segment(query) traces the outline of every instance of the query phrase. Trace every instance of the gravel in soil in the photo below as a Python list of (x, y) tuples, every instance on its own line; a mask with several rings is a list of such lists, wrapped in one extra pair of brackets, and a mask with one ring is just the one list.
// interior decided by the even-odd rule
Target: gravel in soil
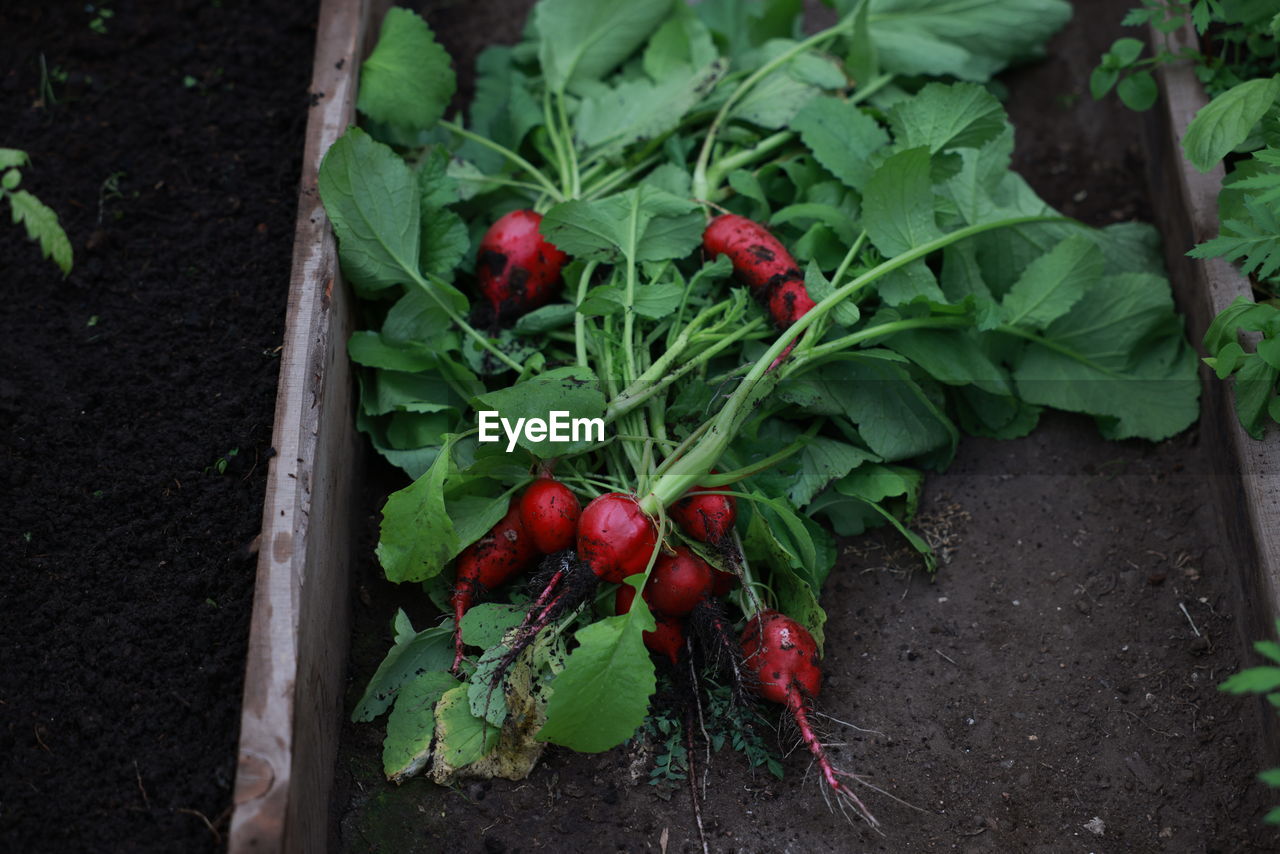
[[(967, 438), (953, 467), (929, 480), (917, 524), (945, 559), (935, 579), (927, 578), (903, 543), (884, 533), (847, 541), (823, 598), (830, 617), (821, 710), (856, 727), (827, 720), (837, 764), (862, 773), (889, 795), (863, 792), (886, 829), (883, 837), (828, 810), (802, 749), (789, 755), (784, 783), (750, 770), (728, 750), (712, 757), (701, 812), (711, 851), (1226, 852), (1275, 849), (1279, 837), (1260, 822), (1268, 807), (1266, 790), (1253, 775), (1267, 763), (1260, 747), (1263, 707), (1216, 691), (1224, 676), (1252, 662), (1236, 641), (1232, 556), (1220, 546), (1212, 480), (1224, 474), (1195, 429), (1160, 445), (1105, 442), (1088, 419), (1051, 413), (1031, 437), (1010, 443)], [(349, 851), (437, 850), (444, 839), (455, 852), (702, 850), (687, 790), (662, 791), (646, 784), (653, 746), (640, 743), (592, 757), (551, 749), (528, 780), (479, 782), (445, 789), (419, 779), (396, 788), (380, 779), (381, 724), (345, 725), (333, 808), (341, 847)], [(1086, 81), (1097, 56), (1120, 34), (1125, 4), (1087, 0), (1049, 48), (1049, 60), (1004, 76), (1019, 143), (1014, 165), (1052, 205), (1093, 225), (1151, 217), (1143, 176), (1142, 120), (1114, 103), (1091, 101)], [(402, 600), (368, 563), (361, 569), (348, 708), (390, 643), (389, 616)], [(488, 2), (468, 9), (470, 32), (456, 29), (447, 9), (430, 18), (455, 56), (468, 55), (476, 38), (500, 40), (488, 27), (501, 8)], [(778, 738), (788, 750), (797, 742), (784, 726)], [(373, 508), (389, 486), (371, 485)]]
[(0, 18), (0, 146), (25, 149), (33, 158), (22, 185), (58, 212), (75, 249), (75, 269), (65, 280), (4, 214), (0, 237), (0, 539), (5, 553), (0, 598), (0, 851), (217, 851), (227, 830), (255, 564), (251, 545), (260, 525), (284, 317), (317, 7), (312, 2), (69, 2), (3, 3)]

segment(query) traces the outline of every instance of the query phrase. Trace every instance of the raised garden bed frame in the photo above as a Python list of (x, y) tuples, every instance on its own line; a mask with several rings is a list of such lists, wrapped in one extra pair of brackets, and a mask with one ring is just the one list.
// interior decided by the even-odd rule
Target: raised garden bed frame
[[(348, 643), (350, 570), (360, 514), (357, 507), (361, 446), (352, 423), (353, 380), (344, 345), (352, 329), (352, 299), (340, 276), (333, 237), (319, 199), (316, 182), (322, 155), (353, 120), (360, 61), (371, 47), (389, 0), (322, 0), (311, 89), (313, 109), (307, 129), (286, 328), (274, 429), (275, 451), (267, 487), (245, 686), (229, 852), (322, 851), (330, 844), (329, 797), (337, 745)], [(1217, 233), (1216, 197), (1223, 177), (1222, 168), (1203, 176), (1185, 162), (1178, 144), (1191, 118), (1207, 99), (1189, 66), (1165, 66), (1159, 73), (1163, 97), (1148, 126), (1149, 176), (1175, 292), (1194, 342), (1200, 339), (1213, 315), (1248, 290), (1248, 282), (1220, 259), (1203, 262), (1185, 257), (1184, 249)], [(1202, 439), (1220, 450), (1218, 483), (1223, 548), (1240, 570), (1236, 577), (1242, 641), (1268, 636), (1280, 611), (1280, 435), (1254, 442), (1238, 425), (1227, 390), (1206, 371)], [(1194, 30), (1169, 35), (1171, 48), (1193, 43)], [(1267, 736), (1273, 754), (1280, 738), (1272, 725)]]

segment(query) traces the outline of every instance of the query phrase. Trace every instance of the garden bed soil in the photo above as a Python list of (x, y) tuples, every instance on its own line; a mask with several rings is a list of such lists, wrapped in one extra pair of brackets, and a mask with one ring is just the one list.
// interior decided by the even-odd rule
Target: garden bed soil
[[(22, 184), (59, 213), (75, 251), (75, 268), (66, 280), (4, 215), (0, 220), (0, 509), (5, 566), (0, 582), (0, 851), (197, 851), (222, 849), (229, 815), (250, 611), (282, 336), (317, 6), (310, 2), (73, 2), (5, 3), (0, 11), (0, 146), (24, 149), (33, 157)], [(41, 91), (41, 58), (56, 102)]]
[[(884, 533), (848, 540), (822, 599), (829, 613), (822, 710), (861, 729), (827, 721), (838, 765), (863, 773), (888, 794), (863, 793), (885, 826), (881, 837), (830, 812), (802, 751), (789, 755), (785, 783), (749, 769), (736, 753), (713, 755), (702, 792), (701, 817), (711, 851), (1220, 852), (1275, 850), (1280, 837), (1261, 823), (1268, 795), (1254, 775), (1268, 762), (1261, 748), (1262, 704), (1223, 695), (1215, 689), (1225, 676), (1255, 661), (1241, 649), (1236, 627), (1246, 606), (1235, 591), (1236, 556), (1223, 542), (1216, 498), (1221, 479), (1236, 476), (1220, 448), (1201, 441), (1198, 427), (1162, 444), (1104, 442), (1089, 419), (1050, 413), (1031, 437), (1012, 442), (966, 439), (952, 468), (929, 479), (917, 524), (945, 559), (932, 580), (898, 538)], [(508, 852), (542, 850), (701, 851), (687, 787), (648, 786), (655, 746), (640, 742), (595, 757), (552, 748), (528, 780), (463, 783), (449, 790), (418, 779), (395, 788), (380, 777), (381, 722), (344, 727), (333, 809), (337, 846), (348, 851), (411, 851)], [(1081, 0), (1073, 23), (1051, 43), (1049, 60), (1003, 76), (1019, 141), (1014, 165), (1055, 208), (1093, 225), (1154, 218), (1144, 171), (1143, 119), (1110, 100), (1095, 104), (1087, 94), (1088, 71), (1121, 30), (1124, 3)], [(374, 466), (364, 564), (359, 568), (348, 709), (390, 644), (389, 617), (406, 601), (417, 626), (431, 619), (428, 607), (384, 583), (370, 555), (381, 499), (399, 484), (394, 472)], [(444, 5), (427, 15), (464, 70), (480, 44), (513, 40), (518, 19), (507, 4), (473, 4), (461, 25)], [(784, 728), (780, 743), (791, 749), (797, 739)]]

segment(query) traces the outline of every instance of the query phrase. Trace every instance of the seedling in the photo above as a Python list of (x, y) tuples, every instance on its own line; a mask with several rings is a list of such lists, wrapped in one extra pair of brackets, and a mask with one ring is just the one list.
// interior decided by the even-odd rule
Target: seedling
[(11, 210), (13, 223), (24, 225), (29, 239), (39, 243), (43, 256), (52, 259), (66, 276), (72, 269), (72, 250), (70, 242), (59, 222), (57, 214), (29, 192), (18, 188), (22, 179), (20, 168), (29, 164), (30, 160), (26, 152), (16, 149), (0, 148), (0, 199), (7, 199)]

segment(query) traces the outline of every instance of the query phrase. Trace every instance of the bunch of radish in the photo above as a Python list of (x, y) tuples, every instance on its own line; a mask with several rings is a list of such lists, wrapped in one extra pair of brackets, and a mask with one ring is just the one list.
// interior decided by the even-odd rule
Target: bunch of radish
[[(367, 385), (362, 427), (416, 482), (388, 500), (379, 552), (389, 580), (422, 582), (453, 623), (418, 633), (424, 649), (444, 640), (449, 673), (428, 673), (396, 710), (398, 732), (420, 728), (409, 763), (431, 742), (435, 756), (477, 765), (499, 740), (538, 740), (586, 751), (606, 750), (634, 736), (649, 713), (659, 674), (716, 698), (757, 698), (781, 708), (814, 758), (825, 793), (874, 826), (875, 820), (849, 786), (862, 780), (834, 766), (814, 728), (824, 614), (816, 601), (838, 553), (828, 527), (854, 501), (909, 534), (883, 496), (862, 485), (894, 466), (943, 457), (956, 430), (927, 369), (893, 348), (891, 338), (916, 330), (983, 335), (972, 307), (901, 299), (903, 288), (867, 287), (895, 271), (932, 274), (941, 250), (986, 230), (1052, 219), (1046, 214), (955, 225), (961, 211), (919, 211), (919, 229), (880, 227), (903, 207), (941, 194), (878, 201), (869, 175), (894, 188), (892, 164), (924, 182), (940, 172), (916, 162), (994, 143), (995, 123), (929, 140), (939, 128), (896, 118), (892, 110), (924, 83), (892, 84), (896, 71), (853, 72), (844, 66), (877, 38), (863, 3), (850, 4), (837, 24), (805, 38), (783, 12), (729, 39), (713, 6), (643, 2), (595, 6), (590, 21), (542, 6), (520, 49), (486, 54), (470, 119), (450, 119), (446, 80), (432, 81), (439, 103), (415, 103), (422, 127), (404, 127), (390, 114), (340, 140), (321, 191), (339, 234), (346, 274), (383, 324), (351, 348), (377, 376)], [(893, 429), (865, 430), (864, 409), (888, 422), (906, 420), (875, 402), (823, 399), (849, 364), (912, 384), (920, 417), (902, 428), (928, 440), (896, 443)], [(478, 412), (500, 406), (528, 417), (569, 409), (606, 425), (605, 436), (587, 440), (511, 441), (505, 450), (489, 447)], [(419, 20), (396, 34), (394, 55), (439, 56), (428, 27)], [(633, 117), (619, 94), (648, 86), (680, 96)], [(419, 675), (389, 666), (372, 694), (383, 701)], [(796, 97), (795, 109), (763, 110), (758, 104), (781, 79)], [(931, 104), (986, 102), (976, 83), (962, 93), (933, 93)], [(830, 144), (831, 128), (865, 129), (850, 151)], [(364, 75), (361, 86), (396, 86), (412, 73)], [(501, 596), (513, 605), (466, 616), (484, 598)], [(509, 724), (512, 717), (544, 721), (533, 734)], [(374, 199), (387, 199), (394, 216), (370, 216)], [(388, 147), (375, 140), (380, 128), (396, 129)], [(360, 187), (361, 157), (377, 161)], [(376, 111), (384, 91), (359, 101)], [(444, 684), (449, 698), (423, 702)]]

